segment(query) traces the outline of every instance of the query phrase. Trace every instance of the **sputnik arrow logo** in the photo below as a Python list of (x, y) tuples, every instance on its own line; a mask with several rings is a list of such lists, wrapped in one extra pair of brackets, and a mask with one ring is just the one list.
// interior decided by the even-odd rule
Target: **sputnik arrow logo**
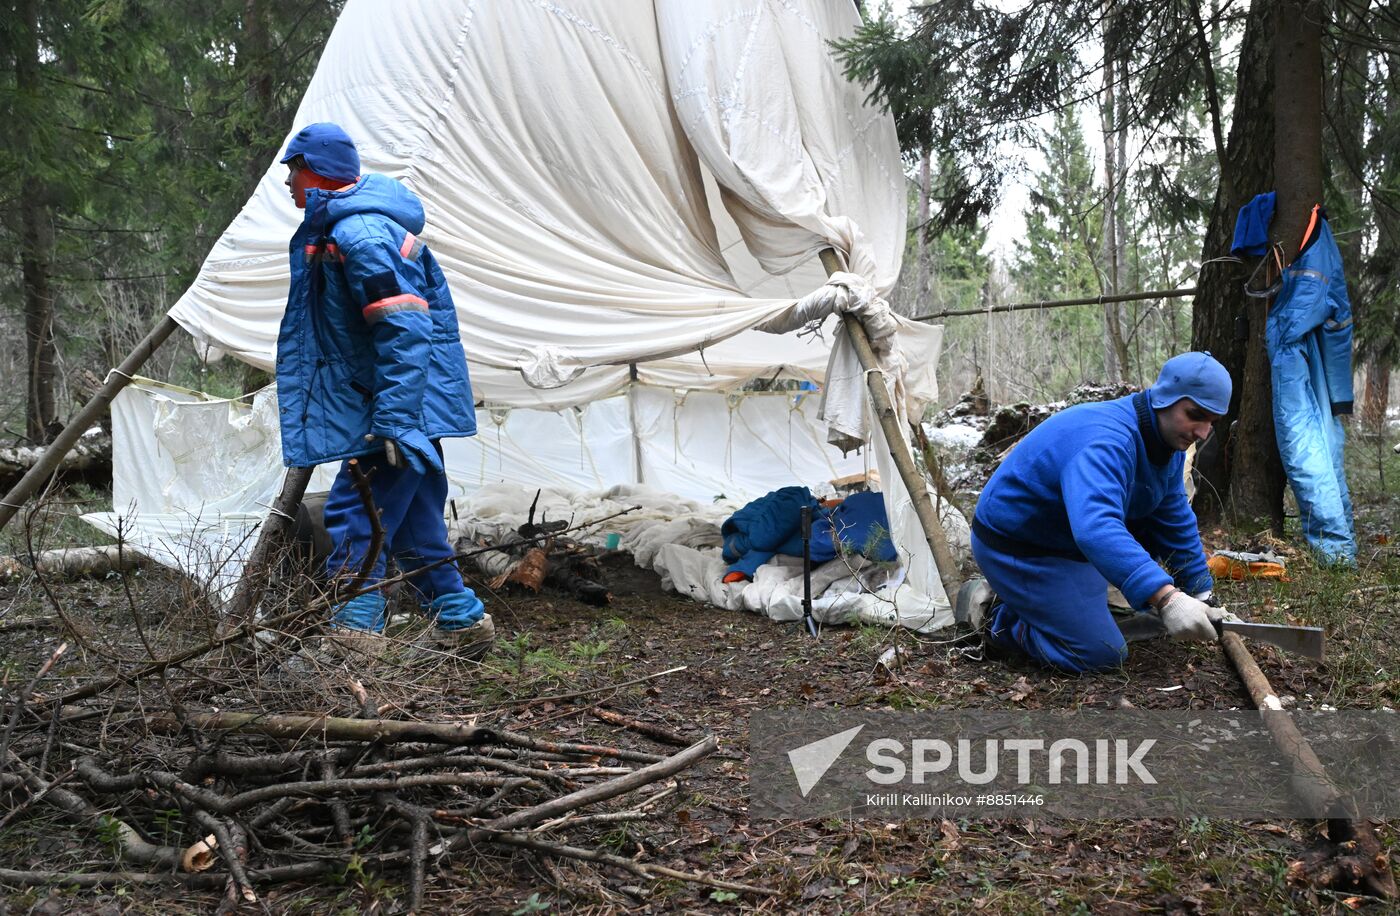
[(860, 725), (789, 751), (787, 755), (796, 778), (801, 796), (805, 798), (864, 727)]

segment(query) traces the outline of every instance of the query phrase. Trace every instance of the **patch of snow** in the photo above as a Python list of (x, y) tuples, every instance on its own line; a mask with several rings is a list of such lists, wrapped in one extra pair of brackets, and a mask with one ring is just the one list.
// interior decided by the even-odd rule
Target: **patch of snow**
[(982, 430), (976, 427), (959, 423), (955, 423), (941, 427), (936, 427), (925, 424), (924, 429), (931, 443), (948, 448), (967, 449), (974, 447), (978, 444), (983, 434)]

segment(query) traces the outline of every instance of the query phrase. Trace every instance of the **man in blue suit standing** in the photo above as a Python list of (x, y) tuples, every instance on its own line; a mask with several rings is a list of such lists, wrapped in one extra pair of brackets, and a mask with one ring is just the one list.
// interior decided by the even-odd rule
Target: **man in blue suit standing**
[[(336, 124), (316, 122), (293, 136), (281, 161), (288, 165), (287, 187), (305, 217), (290, 242), (291, 284), (279, 336), (276, 367), (284, 462), (289, 468), (344, 461), (325, 504), (325, 523), (333, 545), (326, 569), (332, 580), (355, 577), (365, 560), (373, 532), (347, 460), (355, 457), (367, 476), (384, 532), (384, 543), (365, 585), (384, 579), (387, 551), (404, 571), (440, 564), (410, 579), (439, 643), (476, 658), (488, 651), (495, 632), (491, 619), (454, 566), (444, 518), (447, 485), (439, 439), (475, 435), (474, 403), (452, 295), (440, 267), (418, 236), (425, 223), (419, 198), (397, 181), (381, 175), (362, 175), (355, 142)], [(374, 590), (337, 604), (330, 621), (334, 633), (371, 651), (386, 622), (386, 597)]]
[(1169, 635), (1178, 640), (1218, 639), (1214, 624), (1225, 612), (1209, 604), (1213, 585), (1195, 518), (1184, 489), (1184, 451), (1209, 436), (1213, 423), (1228, 411), (1232, 388), (1227, 370), (1207, 353), (1189, 352), (1167, 360), (1152, 388), (1117, 400), (1074, 406), (1046, 420), (1018, 443), (984, 488), (973, 517), (971, 545), (974, 556), (997, 597), (985, 624), (984, 645), (991, 655), (1020, 657), (1074, 673), (1118, 667), (1126, 658), (1127, 645), (1106, 604), (1106, 585), (1115, 585), (1135, 608), (1157, 610)]

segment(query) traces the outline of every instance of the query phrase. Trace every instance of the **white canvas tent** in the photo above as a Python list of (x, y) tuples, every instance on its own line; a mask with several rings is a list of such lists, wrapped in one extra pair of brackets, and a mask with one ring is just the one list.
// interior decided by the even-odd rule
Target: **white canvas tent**
[[(895, 330), (880, 343), (884, 367), (915, 410), (934, 397), (941, 329), (892, 318), (879, 297), (891, 288), (900, 268), (906, 213), (899, 149), (890, 119), (865, 103), (865, 90), (845, 80), (827, 42), (853, 30), (859, 18), (848, 0), (349, 0), (289, 132), (313, 121), (336, 120), (358, 141), (364, 170), (392, 175), (421, 195), (429, 215), (424, 237), (444, 268), (458, 305), (478, 408), (480, 435), (449, 446), (448, 471), (463, 492), (496, 480), (575, 485), (645, 482), (701, 499), (722, 493), (741, 502), (780, 485), (818, 482), (872, 463), (881, 467), (893, 534), (909, 571), (900, 599), (926, 627), (947, 622), (948, 601), (878, 426), (868, 423), (863, 374), (833, 316), (816, 336), (762, 331), (798, 328), (839, 299), (864, 311), (867, 323)], [(114, 514), (92, 520), (159, 554), (205, 552), (221, 586), (237, 575), (243, 542), (278, 486), (275, 410), (267, 392), (252, 411), (159, 387), (134, 386), (119, 397)], [(282, 183), (286, 168), (274, 163), (170, 314), (213, 358), (225, 353), (270, 369), (287, 288), (287, 241), (301, 218)], [(745, 393), (746, 382), (776, 376), (823, 383), (825, 422), (846, 437), (874, 438), (863, 456), (845, 456), (824, 443), (810, 397)], [(830, 286), (816, 254), (835, 250), (848, 271)]]

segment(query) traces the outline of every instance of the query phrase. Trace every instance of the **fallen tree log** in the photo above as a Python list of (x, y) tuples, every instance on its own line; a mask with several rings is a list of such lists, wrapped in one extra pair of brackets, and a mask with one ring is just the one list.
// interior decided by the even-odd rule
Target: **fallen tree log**
[(62, 548), (43, 551), (31, 557), (21, 556), (0, 556), (0, 580), (22, 578), (36, 572), (48, 578), (76, 579), (102, 577), (113, 571), (124, 572), (134, 570), (144, 562), (143, 558), (130, 548), (112, 544), (90, 547)]
[[(54, 472), (56, 476), (77, 477), (93, 481), (110, 481), (112, 472), (112, 436), (98, 427), (94, 427), (81, 437), (59, 463)], [(47, 450), (47, 446), (12, 446), (0, 448), (0, 487), (8, 489), (16, 483), (39, 462)]]

